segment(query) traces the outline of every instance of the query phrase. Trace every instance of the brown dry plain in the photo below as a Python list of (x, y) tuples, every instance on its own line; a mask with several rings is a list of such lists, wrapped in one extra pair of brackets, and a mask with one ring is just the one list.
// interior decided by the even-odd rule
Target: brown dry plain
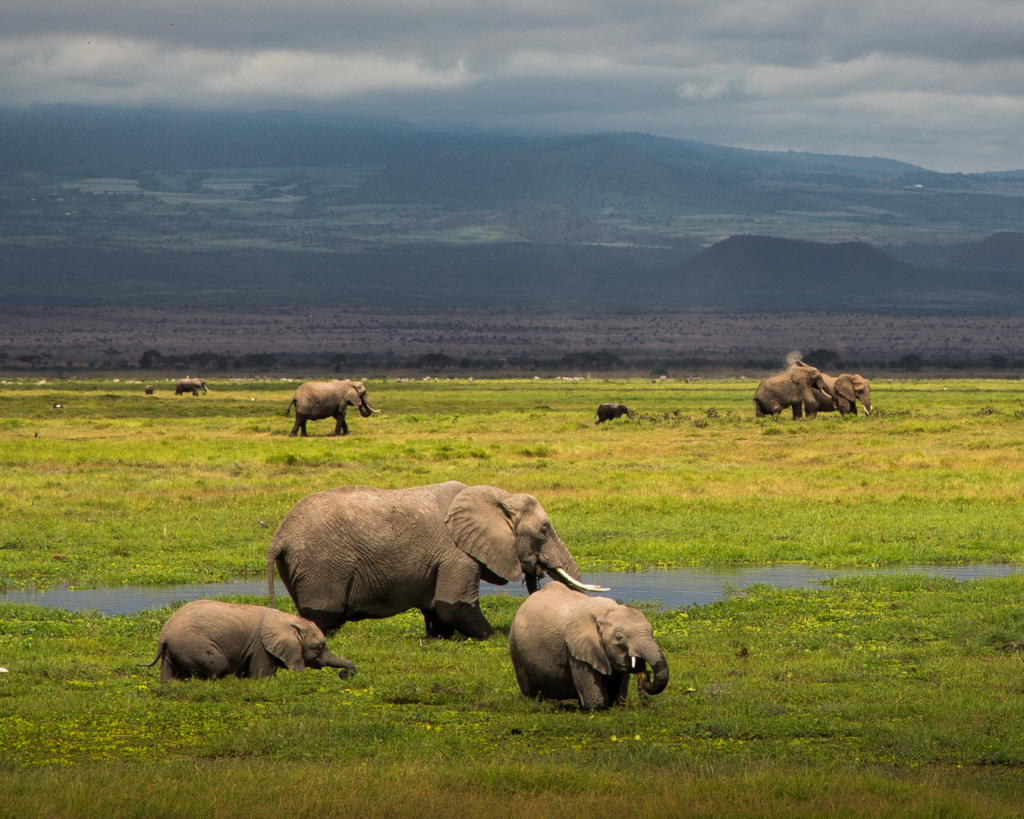
[(1024, 317), (895, 316), (812, 313), (793, 314), (660, 312), (634, 313), (440, 309), (392, 310), (322, 308), (173, 310), (141, 308), (0, 307), (0, 349), (13, 363), (18, 356), (48, 353), (58, 363), (115, 360), (136, 362), (144, 351), (154, 349), (166, 356), (211, 351), (219, 354), (298, 353), (392, 354), (401, 358), (439, 352), (455, 357), (494, 358), (521, 356), (549, 359), (575, 352), (607, 350), (626, 359), (704, 358), (726, 362), (750, 359), (782, 361), (789, 351), (827, 348), (852, 361), (885, 362), (912, 353), (925, 357), (976, 358), (996, 354), (1015, 357), (1024, 352)]

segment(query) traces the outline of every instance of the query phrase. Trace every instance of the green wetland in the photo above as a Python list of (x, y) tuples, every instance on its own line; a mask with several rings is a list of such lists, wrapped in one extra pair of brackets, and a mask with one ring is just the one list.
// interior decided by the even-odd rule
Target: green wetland
[[(482, 598), (483, 611), (499, 633), (487, 642), (426, 640), (420, 613), (347, 625), (329, 640), (333, 651), (354, 661), (360, 673), (345, 682), (329, 671), (281, 672), (274, 678), (160, 683), (152, 660), (159, 630), (173, 608), (116, 617), (0, 602), (0, 748), (0, 815), (34, 816), (612, 816), (1024, 816), (1024, 575), (959, 582), (923, 573), (847, 577), (813, 589), (748, 588), (712, 605), (672, 610), (644, 607), (672, 669), (668, 690), (642, 707), (633, 689), (625, 706), (589, 715), (570, 703), (528, 701), (518, 693), (506, 640), (518, 600), (502, 594)], [(296, 383), (210, 380), (209, 395), (176, 397), (163, 379), (152, 398), (124, 379), (0, 383), (0, 582), (7, 589), (199, 582), (260, 576), (272, 531), (294, 502), (310, 492), (349, 483), (399, 487), (454, 479), (531, 493), (541, 501), (584, 572), (665, 567), (797, 564), (848, 569), (972, 563), (1024, 564), (1024, 382), (1013, 380), (889, 380), (873, 378), (873, 416), (754, 419), (751, 381), (547, 380), (365, 381), (378, 417), (349, 416), (350, 436), (333, 439), (331, 421), (311, 422), (309, 439), (289, 439), (284, 410)], [(601, 401), (626, 402), (635, 418), (593, 425)]]

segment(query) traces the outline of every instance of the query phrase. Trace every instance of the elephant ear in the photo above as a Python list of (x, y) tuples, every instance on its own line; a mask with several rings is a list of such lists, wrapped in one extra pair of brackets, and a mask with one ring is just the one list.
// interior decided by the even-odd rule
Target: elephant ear
[(597, 619), (591, 612), (583, 611), (572, 618), (566, 627), (565, 632), (566, 644), (572, 656), (581, 661), (586, 663), (602, 674), (607, 675), (611, 674), (612, 669), (603, 648)]
[(516, 515), (511, 503), (512, 495), (505, 490), (488, 486), (472, 486), (460, 492), (451, 503), (446, 520), (447, 528), (459, 548), (502, 578), (511, 582), (519, 579), (524, 573), (517, 554), (514, 528)]
[(352, 385), (351, 382), (347, 382), (340, 390), (342, 404), (350, 404), (357, 407), (361, 402), (361, 398), (356, 390)]
[(263, 647), (270, 654), (285, 664), (288, 669), (294, 671), (303, 671), (305, 667), (302, 650), (301, 637), (301, 624), (284, 618), (263, 616), (260, 627), (260, 636)]
[(834, 385), (834, 390), (838, 395), (851, 402), (855, 401), (856, 397), (853, 384), (853, 379), (846, 375), (842, 375), (837, 378)]

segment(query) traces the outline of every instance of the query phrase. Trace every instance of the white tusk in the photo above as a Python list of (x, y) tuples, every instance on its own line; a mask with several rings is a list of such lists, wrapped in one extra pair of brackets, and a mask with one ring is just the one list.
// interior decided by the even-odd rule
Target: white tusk
[(8, 673), (8, 669), (0, 667), (0, 673)]
[(636, 665), (636, 658), (635, 656), (631, 656), (631, 669), (635, 669)]
[(602, 587), (594, 585), (581, 583), (570, 576), (561, 568), (557, 568), (553, 571), (557, 575), (557, 579), (575, 589), (579, 591), (604, 592), (611, 591), (606, 587)]

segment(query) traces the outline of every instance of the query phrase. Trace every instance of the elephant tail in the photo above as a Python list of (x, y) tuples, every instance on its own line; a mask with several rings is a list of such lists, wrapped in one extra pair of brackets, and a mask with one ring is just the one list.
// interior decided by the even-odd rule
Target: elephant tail
[(293, 406), (297, 406), (297, 399), (293, 397), (291, 401), (286, 410), (285, 415), (286, 417), (290, 416), (291, 410)]
[(153, 661), (148, 664), (139, 664), (139, 667), (149, 668), (153, 666), (158, 662), (162, 660), (166, 652), (166, 641), (162, 639), (159, 642), (158, 650), (156, 656)]

